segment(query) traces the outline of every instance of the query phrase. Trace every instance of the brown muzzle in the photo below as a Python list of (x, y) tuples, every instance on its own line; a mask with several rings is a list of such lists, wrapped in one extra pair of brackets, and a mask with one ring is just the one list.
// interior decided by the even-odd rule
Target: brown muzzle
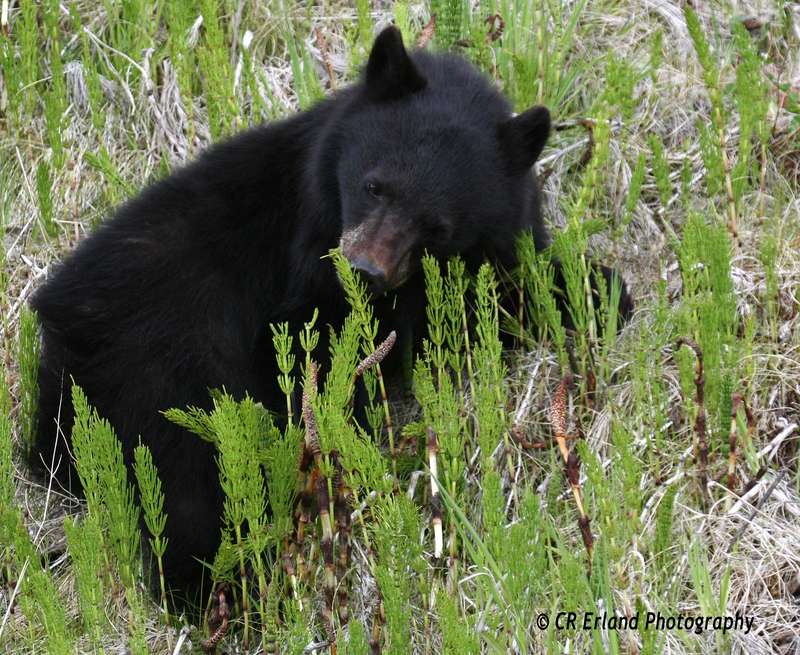
[(410, 228), (390, 216), (371, 218), (357, 226), (346, 231), (341, 235), (340, 244), (341, 250), (352, 266), (364, 279), (370, 291), (377, 294), (397, 288), (406, 280), (410, 273), (411, 253), (415, 238)]

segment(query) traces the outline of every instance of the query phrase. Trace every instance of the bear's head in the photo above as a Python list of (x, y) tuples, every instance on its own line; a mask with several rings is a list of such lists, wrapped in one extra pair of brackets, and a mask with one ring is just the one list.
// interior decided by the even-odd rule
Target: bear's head
[(376, 39), (360, 84), (356, 86), (328, 135), (327, 173), (341, 220), (340, 250), (367, 281), (373, 293), (395, 289), (420, 270), (420, 258), (425, 251), (442, 259), (454, 255), (507, 259), (521, 230), (541, 224), (538, 190), (531, 168), (545, 145), (550, 127), (549, 111), (538, 106), (514, 117), (508, 103), (488, 79), (464, 59), (451, 55), (406, 51), (399, 30), (389, 26)]

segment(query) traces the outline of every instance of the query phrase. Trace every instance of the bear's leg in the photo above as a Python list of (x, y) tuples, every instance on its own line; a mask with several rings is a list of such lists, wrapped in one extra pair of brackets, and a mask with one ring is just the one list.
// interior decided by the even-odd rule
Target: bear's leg
[(40, 361), (38, 374), (39, 400), (36, 433), (27, 456), (32, 471), (42, 484), (49, 485), (54, 481), (64, 489), (78, 496), (82, 495), (82, 488), (71, 456), (70, 438), (74, 417), (71, 395), (71, 383), (67, 373), (47, 356), (43, 356)]
[[(168, 541), (163, 562), (164, 571), (167, 587), (173, 589), (178, 601), (183, 601), (190, 605), (204, 606), (211, 588), (210, 569), (199, 560), (211, 565), (221, 542), (221, 526), (223, 511), (223, 495), (219, 484), (215, 456), (215, 447), (194, 435), (183, 433), (178, 439), (194, 442), (172, 448), (176, 460), (181, 460), (181, 452), (191, 454), (180, 461), (164, 461), (163, 454), (156, 463), (159, 469), (165, 498), (164, 512), (167, 516), (165, 535)], [(143, 525), (143, 534), (148, 533)], [(157, 586), (157, 576), (153, 586)]]

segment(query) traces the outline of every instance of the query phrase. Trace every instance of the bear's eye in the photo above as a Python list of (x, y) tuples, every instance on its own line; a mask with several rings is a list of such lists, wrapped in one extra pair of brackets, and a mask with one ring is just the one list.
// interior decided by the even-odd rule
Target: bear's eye
[(382, 193), (381, 186), (377, 182), (370, 180), (365, 183), (365, 190), (371, 195), (376, 198), (381, 197)]

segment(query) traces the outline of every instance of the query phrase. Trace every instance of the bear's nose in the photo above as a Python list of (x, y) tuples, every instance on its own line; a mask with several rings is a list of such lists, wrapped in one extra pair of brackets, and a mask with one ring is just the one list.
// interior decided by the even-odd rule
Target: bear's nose
[(366, 284), (369, 291), (375, 294), (381, 293), (387, 289), (388, 285), (388, 278), (386, 272), (366, 258), (358, 257), (350, 262), (354, 270), (359, 274)]

